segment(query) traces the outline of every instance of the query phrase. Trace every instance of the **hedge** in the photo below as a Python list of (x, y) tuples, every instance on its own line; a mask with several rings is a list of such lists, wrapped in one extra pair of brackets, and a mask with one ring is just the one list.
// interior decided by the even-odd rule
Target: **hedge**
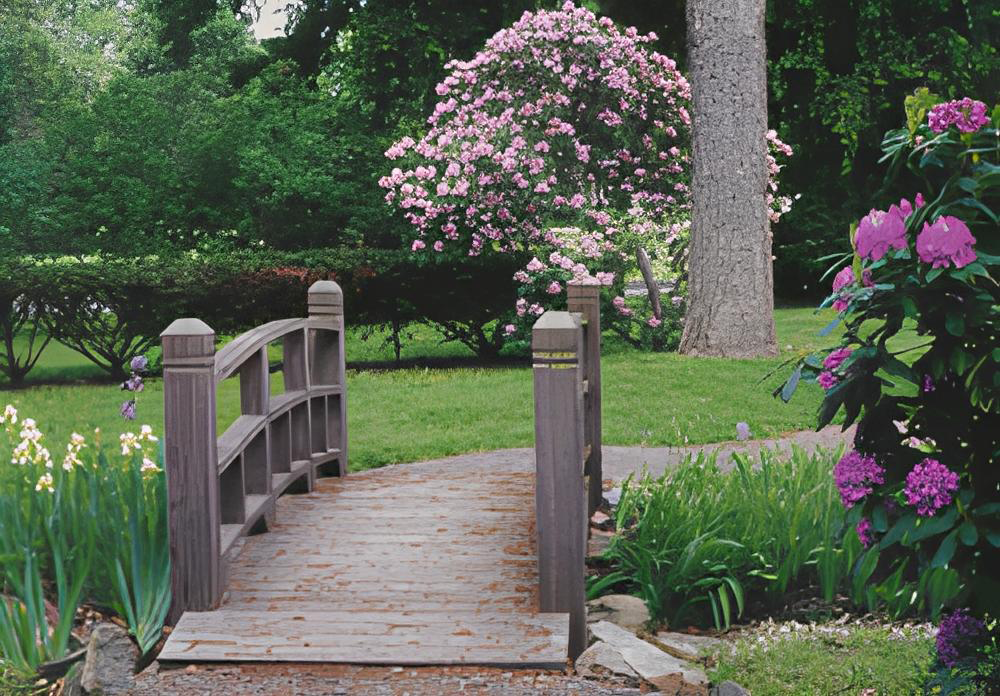
[[(512, 277), (519, 260), (512, 259), (509, 267), (473, 260), (456, 267), (445, 263), (419, 262), (407, 251), (381, 249), (315, 249), (296, 252), (252, 251), (208, 255), (181, 253), (170, 256), (120, 257), (0, 258), (0, 369), (14, 386), (23, 381), (42, 342), (51, 337), (75, 349), (116, 379), (125, 378), (127, 360), (156, 343), (160, 332), (175, 318), (189, 316), (201, 318), (219, 334), (235, 334), (274, 319), (305, 315), (307, 288), (317, 279), (337, 280), (345, 292), (345, 312), (349, 325), (389, 325), (397, 328), (419, 320), (440, 325), (450, 338), (464, 342), (483, 356), (493, 356), (501, 345), (494, 318), (514, 304)], [(18, 354), (12, 337), (29, 335), (33, 329), (39, 337), (31, 357)]]

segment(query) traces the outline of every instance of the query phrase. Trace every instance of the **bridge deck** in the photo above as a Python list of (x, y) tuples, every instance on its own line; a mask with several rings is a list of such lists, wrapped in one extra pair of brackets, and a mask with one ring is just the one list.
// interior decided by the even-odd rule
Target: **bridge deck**
[(220, 610), (183, 615), (159, 657), (165, 661), (280, 661), (382, 664), (477, 664), (564, 667), (568, 653), (568, 615), (537, 613), (537, 571), (534, 532), (533, 468), (530, 454), (514, 453), (503, 463), (472, 455), (352, 474), (345, 479), (321, 479), (311, 494), (285, 496), (277, 502), (277, 521), (270, 532), (249, 538), (230, 568), (228, 591)]

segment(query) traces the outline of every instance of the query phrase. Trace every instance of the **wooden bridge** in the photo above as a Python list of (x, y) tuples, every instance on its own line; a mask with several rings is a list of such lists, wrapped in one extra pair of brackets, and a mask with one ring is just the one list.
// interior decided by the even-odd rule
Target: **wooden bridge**
[[(584, 563), (589, 514), (601, 499), (599, 286), (571, 285), (568, 312), (547, 312), (536, 322), (532, 337), (536, 427), (535, 462), (513, 460), (498, 466), (463, 457), (348, 474), (343, 296), (336, 283), (321, 280), (309, 289), (309, 317), (272, 322), (241, 335), (216, 353), (214, 331), (197, 319), (178, 319), (163, 333), (166, 467), (169, 503), (174, 627), (159, 657), (161, 661), (281, 661), (412, 665), (473, 664), (561, 668), (585, 648)], [(241, 415), (220, 437), (216, 438), (216, 386), (235, 374), (239, 376)], [(285, 393), (271, 396), (267, 346), (281, 341)]]

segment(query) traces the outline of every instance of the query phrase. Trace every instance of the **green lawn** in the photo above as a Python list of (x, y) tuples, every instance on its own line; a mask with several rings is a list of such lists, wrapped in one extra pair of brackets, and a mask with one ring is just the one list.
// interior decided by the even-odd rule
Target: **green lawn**
[(925, 629), (918, 627), (845, 626), (823, 625), (810, 627), (800, 624), (788, 633), (752, 631), (723, 650), (711, 676), (716, 683), (730, 678), (745, 687), (755, 696), (800, 696), (806, 694), (841, 694), (881, 696), (904, 696), (924, 693), (923, 686), (930, 675), (934, 641)]
[[(604, 441), (608, 444), (678, 445), (734, 440), (736, 422), (747, 421), (755, 437), (762, 438), (813, 427), (821, 393), (816, 385), (803, 385), (788, 406), (769, 396), (783, 372), (761, 385), (760, 378), (795, 351), (818, 348), (834, 342), (816, 335), (833, 314), (795, 307), (776, 311), (781, 359), (734, 360), (636, 352), (609, 337), (603, 363)], [(349, 370), (348, 378), (348, 409), (352, 468), (358, 469), (474, 451), (531, 445), (533, 437), (531, 372), (526, 366)], [(0, 405), (11, 402), (24, 414), (35, 418), (52, 445), (64, 441), (75, 430), (84, 433), (97, 427), (115, 435), (128, 426), (117, 413), (125, 394), (112, 384), (37, 385), (20, 391), (0, 390)], [(419, 326), (402, 357), (462, 358), (471, 355), (463, 346), (441, 344), (433, 330)], [(55, 343), (46, 350), (39, 367), (45, 375), (96, 376), (83, 358)], [(353, 362), (388, 360), (392, 354), (379, 335), (362, 342), (359, 330), (350, 333), (346, 356)], [(139, 396), (138, 421), (162, 430), (162, 387), (154, 378)], [(238, 415), (238, 384), (230, 379), (219, 390), (220, 429)]]

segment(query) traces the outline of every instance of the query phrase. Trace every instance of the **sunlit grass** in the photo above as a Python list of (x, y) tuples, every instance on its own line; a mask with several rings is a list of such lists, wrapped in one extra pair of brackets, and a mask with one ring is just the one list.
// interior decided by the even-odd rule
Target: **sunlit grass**
[[(816, 385), (803, 385), (790, 405), (771, 398), (770, 391), (785, 377), (782, 370), (762, 385), (761, 378), (798, 350), (813, 350), (834, 343), (816, 335), (833, 314), (805, 309), (779, 309), (776, 314), (781, 358), (753, 360), (736, 360), (638, 352), (620, 345), (609, 335), (603, 365), (604, 441), (609, 444), (679, 445), (734, 440), (736, 422), (746, 421), (757, 439), (813, 427), (821, 393)], [(468, 452), (532, 445), (533, 438), (532, 377), (527, 363), (522, 366), (350, 370), (347, 379), (351, 467), (357, 469)], [(13, 402), (23, 414), (35, 417), (58, 443), (74, 431), (84, 432), (98, 427), (115, 433), (128, 426), (117, 413), (125, 394), (112, 384), (37, 385), (20, 391), (0, 390), (0, 403)], [(404, 356), (469, 357), (468, 350), (441, 341), (429, 327), (418, 327)], [(138, 421), (162, 431), (162, 384), (152, 378), (139, 396)], [(391, 358), (391, 350), (374, 337), (365, 343), (356, 329), (348, 335), (347, 360), (367, 362)], [(220, 424), (226, 425), (238, 415), (239, 399), (235, 379), (220, 386), (218, 408)], [(64, 347), (50, 346), (42, 359), (42, 368), (71, 372), (85, 368), (82, 356), (75, 363)]]

